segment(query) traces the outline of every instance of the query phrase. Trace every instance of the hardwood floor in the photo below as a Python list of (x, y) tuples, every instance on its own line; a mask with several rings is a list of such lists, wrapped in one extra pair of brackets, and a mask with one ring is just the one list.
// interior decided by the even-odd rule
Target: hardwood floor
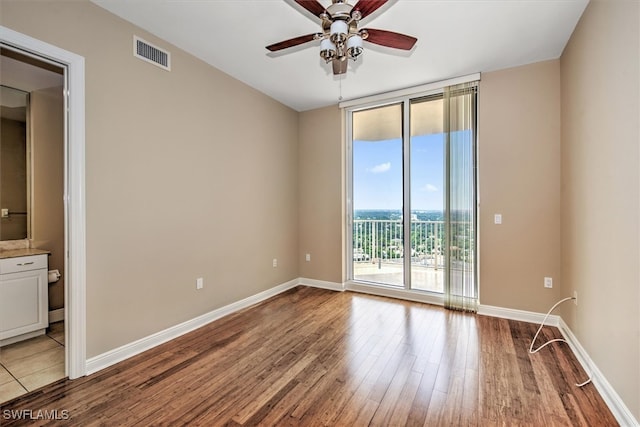
[[(4, 404), (0, 411), (0, 425), (7, 426), (26, 422), (12, 416), (40, 417), (58, 418), (49, 424), (126, 426), (131, 425), (334, 425), (338, 426), (387, 425), (435, 426), (560, 425), (618, 425), (592, 384), (579, 389), (573, 384), (587, 377), (565, 344), (551, 345), (536, 354), (528, 355), (528, 347), (537, 325), (448, 311), (439, 307), (348, 292), (341, 293), (305, 287), (298, 287), (250, 308), (218, 320), (202, 328), (90, 376), (72, 381), (64, 380)], [(545, 328), (543, 340), (561, 335), (553, 328)]]

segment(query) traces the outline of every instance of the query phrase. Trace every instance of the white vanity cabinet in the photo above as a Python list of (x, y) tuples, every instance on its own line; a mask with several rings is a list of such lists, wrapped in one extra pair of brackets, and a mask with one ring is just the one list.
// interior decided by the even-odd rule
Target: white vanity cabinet
[(47, 254), (32, 255), (6, 258), (0, 258), (0, 346), (42, 334), (48, 326), (48, 279), (47, 275), (48, 265)]

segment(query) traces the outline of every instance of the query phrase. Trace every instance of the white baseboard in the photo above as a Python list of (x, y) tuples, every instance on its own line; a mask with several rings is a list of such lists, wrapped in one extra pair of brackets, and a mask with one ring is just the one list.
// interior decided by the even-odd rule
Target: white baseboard
[(314, 279), (302, 278), (298, 278), (298, 284), (301, 285), (325, 289), (342, 292), (346, 289), (343, 284), (335, 282), (323, 281)]
[(63, 321), (65, 318), (65, 309), (63, 308), (59, 308), (61, 309), (52, 310), (48, 312), (49, 323), (53, 323)]
[(631, 412), (599, 369), (562, 318), (560, 318), (560, 322), (558, 327), (560, 331), (583, 368), (590, 376), (594, 385), (621, 426), (639, 426), (640, 424), (635, 418)]
[[(478, 314), (488, 316), (539, 324), (543, 321), (545, 314), (521, 310), (505, 308), (481, 304), (478, 308)], [(556, 315), (550, 315), (545, 322), (545, 325), (557, 327), (559, 326), (560, 317)]]
[(298, 286), (299, 280), (295, 279), (244, 299), (204, 314), (195, 318), (138, 340), (86, 360), (86, 373), (89, 375), (178, 337), (192, 331), (218, 319), (243, 309), (272, 297), (285, 291)]

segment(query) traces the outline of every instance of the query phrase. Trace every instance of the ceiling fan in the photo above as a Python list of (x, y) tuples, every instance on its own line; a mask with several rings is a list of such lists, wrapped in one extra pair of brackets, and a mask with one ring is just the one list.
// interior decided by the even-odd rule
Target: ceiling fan
[(363, 53), (363, 41), (402, 50), (411, 50), (417, 41), (415, 37), (390, 31), (370, 28), (358, 29), (359, 21), (365, 18), (386, 4), (389, 0), (360, 0), (352, 6), (345, 0), (332, 0), (332, 4), (325, 9), (323, 5), (316, 0), (293, 0), (298, 4), (320, 19), (322, 31), (297, 37), (266, 46), (269, 51), (274, 52), (296, 46), (316, 40), (320, 40), (320, 55), (327, 63), (332, 62), (333, 75), (346, 74), (348, 58), (355, 60)]

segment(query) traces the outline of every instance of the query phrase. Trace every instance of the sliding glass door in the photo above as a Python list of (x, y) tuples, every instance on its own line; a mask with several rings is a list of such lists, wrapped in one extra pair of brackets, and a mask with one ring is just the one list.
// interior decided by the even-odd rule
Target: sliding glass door
[(354, 279), (364, 281), (404, 287), (404, 262), (403, 201), (403, 147), (402, 104), (395, 104), (353, 113), (354, 135), (352, 146), (353, 158), (353, 221), (352, 262)]
[(350, 183), (349, 195), (350, 243), (350, 277), (353, 281), (444, 294), (456, 283), (463, 282), (464, 286), (471, 285), (471, 294), (477, 295), (475, 268), (476, 241), (475, 166), (475, 85), (470, 85), (470, 91), (446, 89), (384, 105), (348, 110)]

